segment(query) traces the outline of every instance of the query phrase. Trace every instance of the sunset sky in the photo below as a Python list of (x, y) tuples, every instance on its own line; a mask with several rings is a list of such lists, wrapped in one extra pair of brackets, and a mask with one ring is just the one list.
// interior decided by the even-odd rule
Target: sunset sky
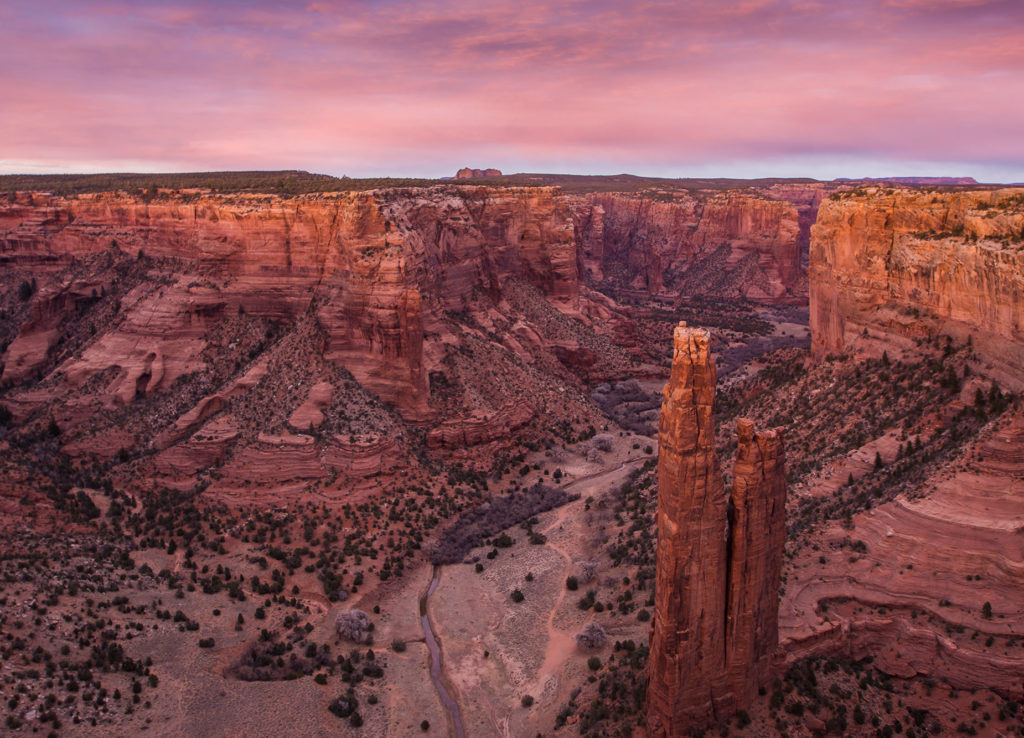
[(465, 165), (517, 172), (631, 173), (660, 176), (798, 176), (971, 175), (983, 181), (1024, 181), (1024, 2), (1020, 0), (903, 0), (583, 1), (390, 0), (292, 3), (255, 0), (156, 2), (5, 0), (0, 6), (0, 172), (109, 171), (184, 171), (222, 169), (298, 169), (352, 176), (446, 176)]

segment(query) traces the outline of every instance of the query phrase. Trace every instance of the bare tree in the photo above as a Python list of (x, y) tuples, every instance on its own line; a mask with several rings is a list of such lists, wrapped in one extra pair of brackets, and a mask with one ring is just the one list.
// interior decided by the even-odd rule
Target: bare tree
[(337, 617), (336, 622), (336, 629), (339, 636), (345, 639), (356, 642), (363, 643), (367, 641), (369, 637), (370, 622), (366, 613), (360, 610), (353, 609), (353, 610), (342, 611)]
[(606, 634), (602, 627), (595, 622), (591, 621), (582, 631), (575, 636), (577, 647), (586, 651), (593, 651), (601, 649), (605, 644), (607, 640)]
[(597, 562), (592, 561), (580, 562), (581, 581), (588, 583), (596, 579), (597, 575), (598, 566)]

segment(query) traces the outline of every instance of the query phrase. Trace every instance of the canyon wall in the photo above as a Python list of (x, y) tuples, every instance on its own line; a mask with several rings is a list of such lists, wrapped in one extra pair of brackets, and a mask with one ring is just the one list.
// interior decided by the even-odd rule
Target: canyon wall
[(769, 677), (778, 641), (778, 591), (785, 530), (785, 467), (782, 431), (756, 433), (751, 422), (740, 419), (733, 494), (726, 492), (714, 444), (713, 411), (716, 377), (707, 330), (690, 328), (682, 323), (675, 329), (672, 373), (664, 392), (659, 431), (656, 594), (649, 666), (648, 725), (654, 736), (681, 736), (729, 718), (732, 712), (746, 705)]
[(976, 350), (1009, 381), (1024, 382), (1024, 189), (1004, 189), (934, 192), (869, 187), (835, 195), (822, 203), (812, 233), (809, 274), (811, 307), (812, 350), (816, 357), (860, 349), (879, 337), (891, 347), (908, 346), (916, 339), (945, 334), (964, 342), (970, 337)]
[[(783, 198), (773, 199), (757, 192), (734, 190), (714, 193), (672, 193), (660, 198), (645, 194), (597, 194), (577, 198), (575, 209), (576, 238), (585, 275), (596, 284), (608, 285), (624, 296), (649, 296), (674, 301), (684, 296), (740, 297), (760, 302), (805, 304), (807, 289), (801, 251), (801, 209)], [(815, 202), (812, 194), (809, 204), (799, 206), (806, 211)]]
[[(559, 308), (578, 316), (580, 294), (571, 220), (567, 206), (554, 188), (490, 188), (441, 186), (283, 199), (265, 196), (200, 196), (161, 198), (149, 201), (127, 195), (109, 194), (66, 199), (24, 194), (0, 203), (0, 262), (10, 269), (58, 270), (71, 259), (115, 251), (180, 262), (170, 272), (190, 272), (189, 280), (172, 280), (156, 295), (129, 294), (128, 315), (119, 327), (65, 369), (79, 383), (111, 367), (150, 377), (149, 390), (166, 389), (195, 363), (205, 329), (233, 310), (271, 319), (293, 319), (312, 309), (327, 332), (326, 356), (347, 368), (362, 385), (397, 407), (410, 421), (430, 418), (428, 376), (432, 342), (440, 345), (445, 314), (464, 310), (478, 293), (499, 298), (505, 281), (517, 278), (533, 284)], [(96, 285), (58, 285), (40, 295), (33, 313), (5, 352), (3, 378), (17, 382), (33, 375), (53, 345), (55, 324)]]

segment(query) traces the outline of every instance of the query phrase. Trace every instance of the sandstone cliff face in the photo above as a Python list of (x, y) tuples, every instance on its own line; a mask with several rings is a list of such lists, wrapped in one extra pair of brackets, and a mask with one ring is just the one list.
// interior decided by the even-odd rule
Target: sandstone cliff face
[[(0, 207), (0, 261), (15, 266), (55, 265), (110, 249), (185, 262), (190, 272), (219, 279), (214, 287), (203, 289), (198, 279), (168, 285), (159, 295), (133, 294), (125, 322), (64, 369), (79, 384), (98, 372), (117, 366), (125, 375), (119, 395), (130, 400), (136, 376), (159, 375), (159, 382), (149, 380), (149, 390), (165, 389), (194, 365), (189, 361), (202, 347), (201, 334), (224, 314), (239, 310), (270, 319), (292, 319), (312, 308), (328, 333), (327, 357), (345, 366), (365, 387), (399, 408), (411, 421), (429, 419), (428, 334), (440, 341), (446, 312), (463, 310), (477, 293), (497, 295), (507, 279), (516, 278), (534, 284), (558, 306), (574, 314), (579, 306), (579, 289), (571, 220), (566, 205), (551, 188), (502, 189), (437, 187), (289, 199), (211, 196), (144, 201), (130, 196), (102, 195), (71, 200), (23, 196)], [(6, 351), (4, 378), (20, 382), (44, 362), (60, 306), (78, 299), (63, 288), (38, 308)]]
[(679, 325), (674, 334), (675, 351), (671, 377), (665, 389), (659, 430), (658, 533), (655, 611), (651, 642), (648, 725), (656, 736), (688, 735), (693, 730), (727, 718), (732, 711), (746, 704), (768, 677), (777, 642), (778, 587), (784, 538), (785, 476), (782, 431), (755, 432), (750, 421), (741, 420), (732, 500), (725, 489), (714, 447), (713, 408), (716, 377), (707, 331)]
[(1009, 376), (1024, 379), (1024, 189), (1006, 189), (935, 193), (870, 187), (823, 201), (812, 234), (809, 271), (811, 302), (812, 349), (816, 356), (856, 349), (866, 329), (869, 337), (882, 337), (892, 345), (909, 345), (911, 339), (946, 333), (962, 341), (971, 336), (975, 349)]
[(576, 236), (585, 273), (596, 282), (608, 282), (624, 291), (674, 299), (682, 295), (706, 295), (742, 297), (758, 301), (801, 303), (806, 299), (806, 280), (801, 261), (800, 214), (793, 204), (748, 192), (731, 191), (707, 195), (679, 195), (667, 200), (624, 194), (600, 194), (578, 199), (575, 211)]

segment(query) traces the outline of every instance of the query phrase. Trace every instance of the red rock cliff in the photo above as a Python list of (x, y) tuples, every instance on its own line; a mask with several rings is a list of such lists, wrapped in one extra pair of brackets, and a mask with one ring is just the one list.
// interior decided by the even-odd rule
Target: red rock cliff
[(654, 736), (680, 736), (728, 718), (732, 711), (744, 705), (768, 677), (777, 638), (778, 587), (784, 538), (785, 475), (782, 436), (777, 430), (756, 434), (750, 421), (740, 421), (735, 484), (730, 505), (714, 448), (713, 407), (716, 376), (707, 331), (679, 325), (674, 332), (675, 350), (671, 377), (665, 389), (659, 430), (658, 533), (655, 614), (651, 638), (648, 726)]
[(976, 350), (1008, 375), (1024, 381), (1024, 217), (1024, 189), (977, 190), (939, 193), (871, 187), (837, 195), (822, 203), (812, 234), (809, 271), (811, 302), (812, 349), (816, 357), (856, 349), (866, 330), (869, 338), (880, 336), (893, 345), (910, 345), (912, 339), (948, 333), (962, 341), (971, 336)]
[[(204, 196), (161, 198), (148, 202), (132, 196), (108, 194), (68, 199), (31, 195), (0, 202), (0, 264), (58, 268), (70, 258), (103, 252), (111, 248), (186, 261), (192, 273), (220, 278), (215, 289), (200, 289), (198, 281), (168, 285), (157, 301), (128, 305), (128, 317), (120, 327), (66, 370), (78, 383), (115, 365), (151, 377), (149, 389), (167, 388), (180, 374), (193, 370), (207, 313), (235, 309), (270, 318), (293, 318), (314, 307), (328, 335), (327, 357), (345, 366), (363, 385), (416, 421), (428, 417), (428, 343), (443, 340), (443, 313), (462, 310), (476, 292), (497, 294), (506, 280), (514, 277), (534, 284), (558, 307), (572, 313), (578, 309), (579, 291), (572, 222), (567, 206), (554, 188), (496, 188), (441, 186), (281, 199), (267, 196)], [(4, 355), (4, 378), (17, 381), (30, 375), (45, 358), (52, 315), (42, 314), (25, 324)], [(128, 398), (135, 392), (133, 376), (123, 390)], [(73, 300), (47, 298), (47, 304), (59, 306)]]

